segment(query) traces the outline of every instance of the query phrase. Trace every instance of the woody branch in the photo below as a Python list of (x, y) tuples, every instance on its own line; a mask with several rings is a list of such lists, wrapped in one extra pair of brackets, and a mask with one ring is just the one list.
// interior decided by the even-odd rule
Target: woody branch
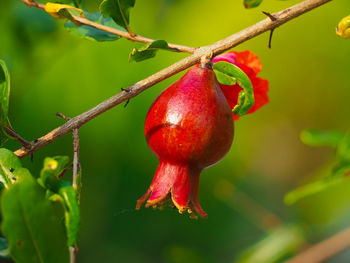
[[(306, 0), (302, 2), (277, 13), (271, 14), (274, 19), (266, 18), (257, 23), (211, 45), (202, 47), (195, 50), (193, 54), (130, 86), (122, 91), (83, 113), (71, 119), (64, 124), (32, 142), (31, 147), (27, 148), (22, 147), (14, 153), (21, 158), (38, 150), (73, 130), (79, 128), (86, 123), (119, 104), (132, 98), (149, 88), (167, 78), (175, 74), (200, 62), (201, 58), (210, 54), (213, 56), (220, 54), (234, 47), (267, 31), (274, 29), (291, 20), (320, 6), (333, 0)], [(26, 0), (22, 0), (31, 6), (32, 1)]]

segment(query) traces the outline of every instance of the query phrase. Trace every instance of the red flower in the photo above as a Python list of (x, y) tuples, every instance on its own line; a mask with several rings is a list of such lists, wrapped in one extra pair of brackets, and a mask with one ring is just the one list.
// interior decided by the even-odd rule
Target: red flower
[[(255, 103), (252, 107), (248, 112), (249, 113), (255, 112), (258, 109), (265, 105), (269, 100), (267, 93), (268, 91), (268, 80), (256, 76), (262, 69), (262, 65), (258, 56), (250, 51), (243, 51), (241, 52), (233, 51), (218, 56), (213, 59), (213, 63), (221, 61), (225, 61), (233, 64), (237, 66), (245, 72), (248, 76), (252, 83), (254, 92), (255, 99)], [(232, 110), (237, 103), (238, 95), (242, 88), (238, 84), (232, 85), (226, 85), (220, 84), (221, 89), (225, 96)], [(235, 120), (239, 120), (239, 116), (233, 114)]]

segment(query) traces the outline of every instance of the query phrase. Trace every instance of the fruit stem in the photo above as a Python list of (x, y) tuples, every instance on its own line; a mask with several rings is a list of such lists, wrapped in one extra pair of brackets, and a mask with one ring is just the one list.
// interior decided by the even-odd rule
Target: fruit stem
[(203, 68), (208, 69), (212, 69), (212, 64), (213, 64), (211, 60), (212, 60), (213, 53), (211, 51), (210, 53), (202, 56), (200, 60), (200, 67)]

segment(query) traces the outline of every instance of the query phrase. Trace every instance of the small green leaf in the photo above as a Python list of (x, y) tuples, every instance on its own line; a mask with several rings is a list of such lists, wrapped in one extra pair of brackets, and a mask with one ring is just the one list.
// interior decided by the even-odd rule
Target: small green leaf
[[(90, 40), (97, 41), (112, 41), (117, 40), (121, 37), (120, 36), (110, 33), (85, 25), (78, 26), (73, 23), (74, 22), (68, 21), (64, 24), (67, 29), (67, 30), (76, 35)], [(114, 28), (120, 30), (124, 31), (126, 30), (122, 27), (116, 24), (110, 17), (106, 18), (103, 17), (101, 13), (97, 12), (93, 13), (84, 12), (86, 18), (94, 22)]]
[(130, 33), (132, 33), (129, 27), (129, 18), (130, 8), (134, 7), (135, 3), (135, 0), (104, 0), (100, 5), (100, 10), (104, 17), (111, 17), (115, 22), (117, 24), (121, 26), (126, 29)]
[(2, 146), (6, 141), (8, 136), (4, 129), (6, 126), (10, 125), (8, 118), (9, 99), (10, 93), (10, 78), (8, 70), (4, 61), (0, 59), (0, 146)]
[(6, 188), (10, 186), (15, 181), (23, 176), (23, 174), (27, 172), (27, 170), (23, 168), (22, 167), (21, 163), (17, 156), (11, 151), (4, 148), (0, 148), (0, 181), (3, 185)]
[(219, 83), (220, 83), (224, 85), (235, 85), (236, 83), (236, 78), (233, 77), (216, 70), (214, 70), (216, 77)]
[(252, 8), (258, 7), (262, 2), (264, 0), (244, 0), (244, 4), (245, 8), (249, 9)]
[(45, 190), (39, 186), (30, 175), (20, 179), (17, 183), (12, 185), (9, 189), (4, 192), (1, 202), (1, 207), (3, 219), (2, 226), (2, 232), (7, 239), (9, 244), (9, 253), (16, 263), (69, 263), (69, 255), (65, 230), (60, 220), (56, 215), (52, 203), (45, 198)]
[[(254, 96), (253, 87), (251, 82), (248, 76), (238, 67), (230, 63), (224, 61), (220, 61), (213, 64), (213, 68), (215, 72), (219, 72), (228, 76), (227, 78), (231, 77), (235, 79), (239, 85), (243, 90), (239, 92), (238, 100), (238, 104), (232, 109), (233, 113), (239, 116), (245, 115), (254, 104)], [(222, 75), (218, 77), (222, 80)]]
[(8, 243), (6, 239), (2, 238), (0, 238), (0, 258), (2, 258), (9, 259), (10, 257), (9, 253), (8, 252)]
[(77, 193), (74, 188), (70, 185), (66, 185), (62, 184), (59, 190), (59, 194), (63, 199), (64, 206), (65, 210), (65, 223), (67, 231), (68, 242), (68, 246), (74, 246), (76, 243), (76, 241), (80, 226), (80, 209), (77, 196)]
[(300, 226), (296, 225), (289, 226), (282, 226), (277, 228), (266, 234), (264, 238), (256, 244), (243, 252), (238, 258), (235, 262), (240, 263), (259, 263), (282, 262), (286, 262), (282, 259), (284, 259), (291, 254), (295, 253), (301, 246), (305, 244), (304, 231)]
[(53, 157), (46, 157), (44, 160), (44, 165), (40, 173), (40, 177), (38, 180), (39, 184), (43, 186), (45, 188), (55, 193), (58, 193), (61, 186), (61, 182), (58, 177), (69, 161), (69, 158), (66, 156), (57, 156)]
[(159, 49), (168, 50), (170, 50), (168, 46), (168, 43), (164, 40), (156, 40), (152, 42), (143, 47), (138, 49), (134, 48), (130, 54), (129, 57), (129, 62), (135, 61), (138, 62), (155, 57)]
[[(67, 182), (63, 182), (58, 179), (58, 176), (62, 171), (69, 161), (68, 156), (57, 156), (52, 158), (50, 157), (45, 158), (44, 162), (44, 166), (40, 174), (39, 183), (45, 188), (52, 192), (48, 194), (48, 198), (52, 201), (60, 202), (63, 204), (65, 213), (65, 224), (67, 233), (68, 241), (68, 246), (73, 246), (75, 245), (80, 225), (80, 211), (77, 193), (73, 187)], [(60, 198), (56, 195), (58, 194)]]
[(53, 173), (54, 173), (55, 176), (59, 176), (59, 175), (69, 162), (69, 157), (67, 156), (55, 156), (53, 157), (46, 157), (44, 160), (44, 164), (43, 168), (41, 172), (48, 170)]
[(328, 188), (342, 183), (346, 180), (350, 179), (347, 175), (350, 171), (350, 163), (347, 163), (340, 166), (333, 171), (332, 175), (313, 182), (299, 187), (287, 193), (284, 198), (284, 202), (288, 205), (292, 205), (298, 201), (302, 199), (312, 195), (320, 192)]
[(334, 147), (336, 148), (345, 135), (344, 133), (332, 131), (323, 131), (311, 129), (306, 129), (301, 132), (300, 137), (301, 141), (305, 144), (311, 146), (329, 146)]

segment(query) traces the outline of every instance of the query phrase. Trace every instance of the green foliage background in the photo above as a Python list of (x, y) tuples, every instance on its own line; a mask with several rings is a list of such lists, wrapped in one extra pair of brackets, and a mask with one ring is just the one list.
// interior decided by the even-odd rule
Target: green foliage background
[[(263, 237), (264, 232), (253, 224), (240, 212), (243, 204), (220, 200), (216, 193), (219, 181), (225, 179), (288, 223), (301, 223), (306, 227), (308, 242), (316, 242), (345, 227), (349, 221), (350, 182), (335, 186), (288, 207), (282, 202), (285, 193), (299, 185), (328, 174), (333, 153), (330, 149), (305, 147), (299, 140), (299, 132), (308, 127), (345, 131), (349, 128), (350, 77), (349, 72), (350, 42), (335, 36), (335, 26), (340, 19), (350, 13), (348, 0), (339, 0), (330, 3), (290, 22), (275, 30), (271, 50), (267, 49), (268, 37), (266, 33), (239, 46), (237, 50), (249, 49), (258, 54), (264, 64), (261, 76), (270, 80), (270, 103), (254, 114), (243, 117), (235, 124), (236, 132), (233, 148), (223, 161), (202, 173), (199, 194), (201, 205), (209, 215), (208, 220), (194, 221), (170, 208), (165, 209), (161, 212), (150, 209), (135, 210), (136, 200), (143, 195), (152, 180), (158, 162), (147, 146), (143, 134), (144, 119), (150, 104), (161, 91), (181, 75), (177, 75), (155, 86), (133, 99), (126, 108), (121, 105), (90, 122), (81, 129), (81, 162), (83, 169), (83, 190), (81, 200), (82, 223), (79, 240), (78, 262), (168, 262), (231, 262), (245, 249), (253, 245)], [(143, 45), (122, 39), (114, 42), (97, 43), (77, 38), (63, 28), (63, 21), (56, 21), (42, 11), (27, 7), (19, 1), (6, 1), (1, 3), (0, 16), (0, 57), (6, 61), (11, 75), (11, 102), (9, 114), (12, 125), (23, 137), (31, 140), (42, 135), (64, 122), (55, 116), (57, 110), (69, 116), (74, 116), (90, 108), (110, 96), (185, 56), (160, 50), (155, 58), (139, 63), (128, 63), (129, 51)], [(153, 0), (137, 1), (131, 15), (130, 26), (136, 33), (156, 39), (192, 46), (200, 46), (210, 44), (252, 24), (264, 18), (260, 11), (276, 12), (300, 1), (264, 1), (258, 8), (246, 10), (240, 1), (222, 0), (217, 1)], [(35, 153), (33, 164), (27, 157), (23, 165), (38, 175), (45, 156), (72, 155), (72, 141), (69, 135)], [(96, 1), (84, 1), (89, 11), (97, 11)], [(348, 251), (335, 257), (333, 262), (339, 262), (350, 256)], [(18, 148), (17, 142), (9, 142), (6, 146), (13, 150)], [(248, 217), (258, 217), (252, 210)]]

